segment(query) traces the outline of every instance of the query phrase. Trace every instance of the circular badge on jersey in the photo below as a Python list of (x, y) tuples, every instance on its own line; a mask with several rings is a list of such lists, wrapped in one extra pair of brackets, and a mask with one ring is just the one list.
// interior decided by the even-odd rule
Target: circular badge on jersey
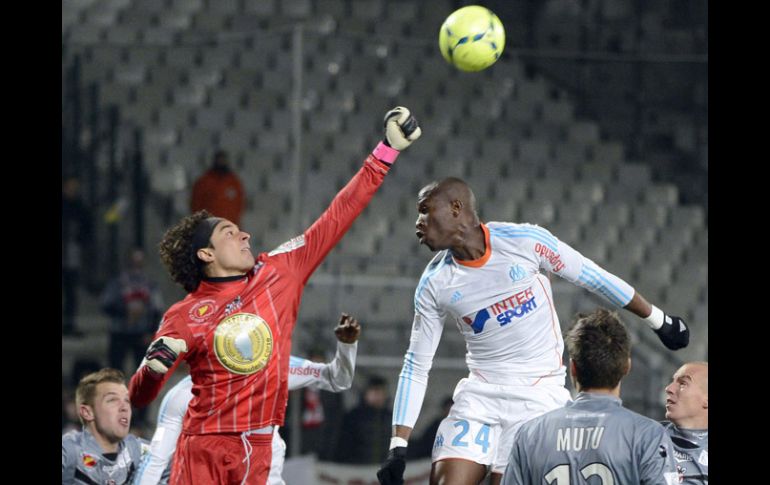
[(273, 348), (273, 338), (271, 330), (266, 321), (257, 315), (246, 313), (237, 313), (222, 320), (218, 325), (214, 333), (214, 349), (218, 360), (225, 368), (234, 373), (244, 375), (249, 375), (259, 371), (266, 366), (271, 356)]

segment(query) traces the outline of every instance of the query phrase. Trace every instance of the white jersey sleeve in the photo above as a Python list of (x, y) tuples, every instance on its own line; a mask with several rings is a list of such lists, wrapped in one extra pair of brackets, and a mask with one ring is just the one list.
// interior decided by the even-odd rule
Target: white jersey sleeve
[(521, 223), (522, 231), (528, 231), (536, 243), (532, 246), (539, 263), (541, 269), (553, 273), (570, 282), (601, 296), (613, 305), (619, 307), (625, 307), (633, 298), (635, 291), (633, 287), (623, 280), (605, 270), (570, 246), (556, 237), (546, 229), (535, 225)]
[(431, 280), (445, 265), (451, 256), (447, 251), (441, 251), (429, 264), (423, 274), (415, 292), (414, 303), (414, 316), (410, 338), (410, 344), (404, 358), (404, 363), (399, 377), (394, 406), (392, 424), (413, 427), (419, 415), (427, 387), (428, 376), (444, 327), (444, 312), (436, 302), (435, 293)]
[(331, 392), (338, 392), (351, 388), (355, 367), (355, 363), (357, 352), (357, 342), (350, 344), (338, 342), (334, 359), (328, 363), (317, 363), (291, 355), (288, 382), (289, 391), (311, 386)]
[(182, 431), (183, 421), (189, 402), (192, 398), (192, 379), (188, 375), (168, 391), (162, 401), (158, 417), (158, 424), (152, 439), (149, 452), (145, 456), (136, 478), (133, 483), (137, 485), (157, 485), (163, 479), (168, 481), (168, 473), (164, 476), (175, 450), (178, 438)]

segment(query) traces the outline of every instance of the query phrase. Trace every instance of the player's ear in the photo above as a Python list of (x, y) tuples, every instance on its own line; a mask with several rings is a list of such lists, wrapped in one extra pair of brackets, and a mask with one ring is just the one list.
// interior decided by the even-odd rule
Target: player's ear
[(213, 251), (209, 248), (199, 248), (196, 254), (199, 259), (206, 263), (211, 263), (214, 259)]
[(451, 208), (453, 216), (457, 217), (461, 213), (464, 206), (463, 202), (458, 199), (456, 199), (451, 202)]
[(85, 422), (89, 422), (94, 420), (95, 418), (93, 410), (90, 405), (84, 404), (80, 404), (78, 411), (80, 416)]
[(624, 374), (624, 377), (628, 375), (629, 374), (631, 370), (632, 364), (631, 358), (629, 356), (627, 363), (627, 368)]

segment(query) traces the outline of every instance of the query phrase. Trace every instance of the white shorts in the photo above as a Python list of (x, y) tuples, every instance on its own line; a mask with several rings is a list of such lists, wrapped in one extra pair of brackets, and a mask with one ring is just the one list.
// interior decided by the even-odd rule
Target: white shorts
[(453, 458), (469, 460), (492, 467), (492, 473), (504, 473), (516, 434), (521, 424), (551, 410), (562, 407), (572, 398), (569, 392), (562, 384), (549, 384), (541, 381), (538, 385), (515, 386), (491, 384), (476, 380), (462, 378), (456, 387), (453, 396), (454, 403), (448, 415), (439, 425), (432, 452), (432, 462)]
[(282, 471), (285, 457), (286, 445), (284, 441), (281, 437), (278, 430), (280, 428), (276, 425), (274, 432), (272, 442), (272, 451), (271, 466), (267, 482), (268, 485), (286, 485), (282, 477)]

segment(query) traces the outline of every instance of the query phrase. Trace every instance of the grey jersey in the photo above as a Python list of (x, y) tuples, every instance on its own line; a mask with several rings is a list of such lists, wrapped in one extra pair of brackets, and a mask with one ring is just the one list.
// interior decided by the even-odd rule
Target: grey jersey
[(524, 485), (539, 484), (558, 485), (579, 484), (602, 485), (658, 484), (670, 485), (678, 482), (675, 467), (672, 443), (664, 428), (657, 422), (622, 407), (622, 401), (618, 398), (602, 394), (580, 393), (574, 401), (523, 424), (516, 438), (503, 479), (503, 485)]
[(139, 439), (132, 435), (128, 435), (119, 445), (115, 459), (111, 460), (104, 456), (101, 448), (91, 433), (87, 429), (80, 431), (70, 431), (62, 436), (62, 485), (72, 484), (105, 485), (120, 485), (130, 483), (140, 463), (143, 452), (148, 446)]
[(671, 438), (674, 446), (674, 454), (681, 483), (689, 485), (708, 485), (708, 429), (682, 429), (670, 422), (664, 420), (663, 425)]

